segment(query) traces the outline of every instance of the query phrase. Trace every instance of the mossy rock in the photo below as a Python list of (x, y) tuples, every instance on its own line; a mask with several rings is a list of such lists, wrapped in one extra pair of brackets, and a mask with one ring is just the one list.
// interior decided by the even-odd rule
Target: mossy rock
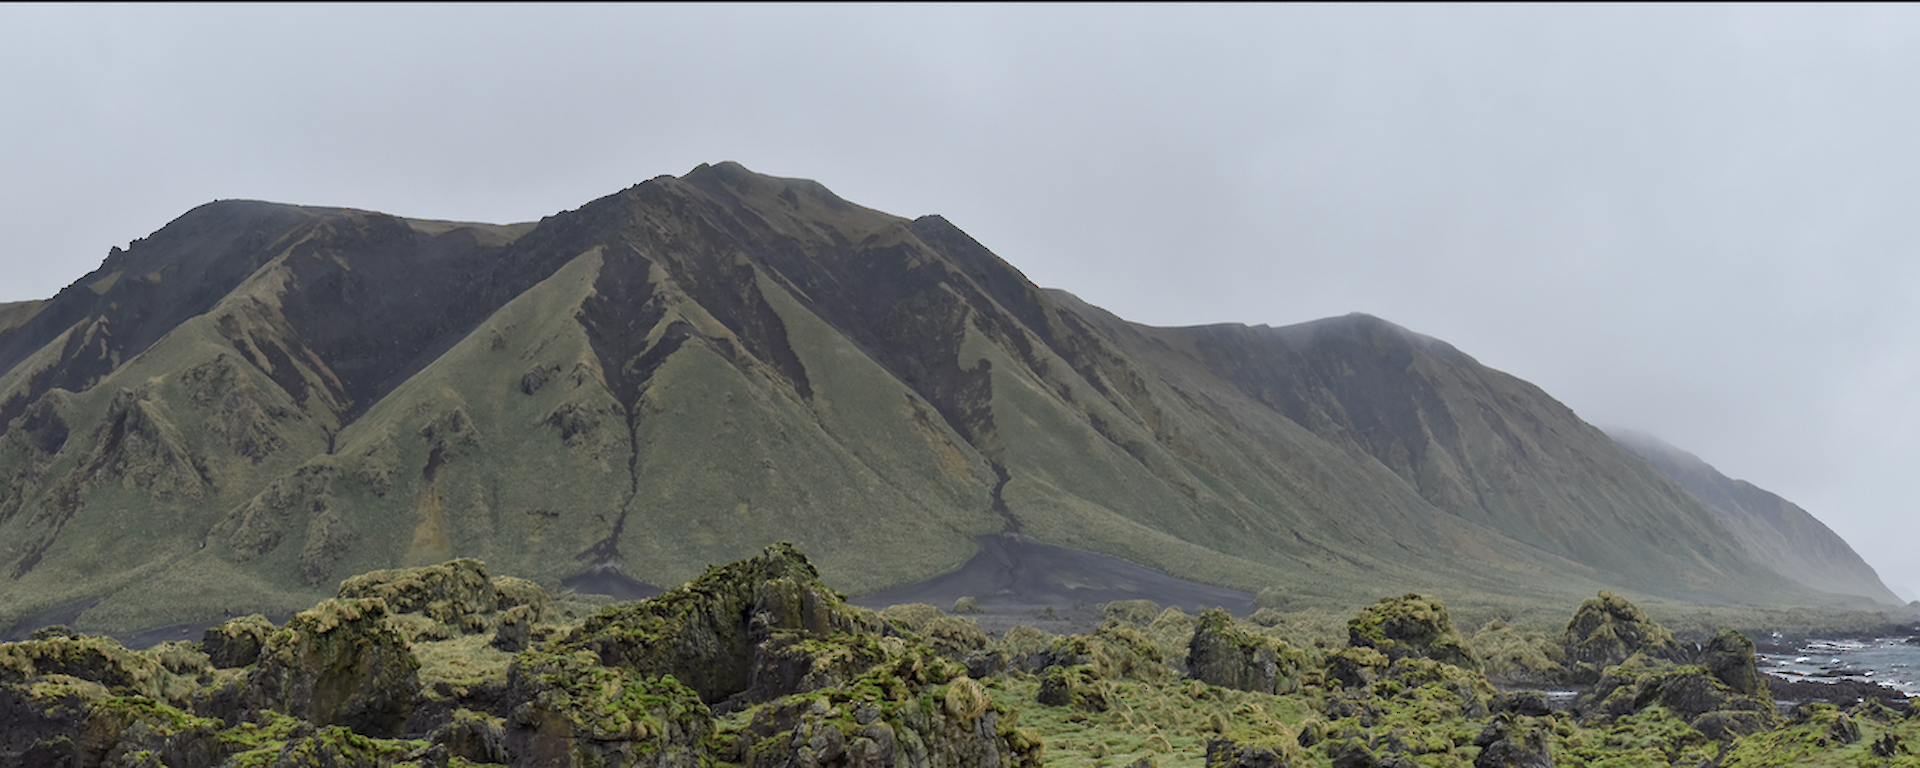
[(1489, 622), (1476, 632), (1470, 642), (1475, 655), (1482, 663), (1482, 670), (1490, 677), (1504, 683), (1543, 686), (1558, 683), (1567, 677), (1566, 667), (1561, 662), (1565, 655), (1560, 639), (1541, 631), (1522, 631), (1498, 619)]
[(495, 609), (503, 614), (519, 606), (526, 606), (532, 622), (541, 622), (552, 620), (556, 612), (555, 602), (550, 594), (536, 583), (526, 579), (507, 576), (494, 577), (493, 582), (498, 598)]
[(36, 678), (64, 676), (97, 683), (117, 695), (139, 695), (157, 699), (164, 698), (168, 672), (158, 660), (150, 656), (129, 650), (110, 637), (81, 635), (53, 635), (42, 639), (0, 644), (0, 683), (31, 683)]
[(705, 738), (712, 732), (712, 714), (696, 693), (671, 676), (647, 676), (604, 665), (590, 652), (556, 653), (530, 650), (517, 657), (509, 675), (510, 700), (519, 702), (506, 718), (504, 748), (519, 764), (567, 766), (634, 765), (694, 765)]
[(1036, 697), (1037, 703), (1048, 706), (1069, 707), (1088, 712), (1104, 712), (1110, 707), (1099, 676), (1087, 665), (1049, 667), (1041, 675), (1041, 684)]
[(1716, 738), (1730, 739), (1764, 730), (1776, 724), (1777, 716), (1771, 699), (1764, 690), (1757, 696), (1743, 693), (1733, 688), (1703, 666), (1675, 664), (1643, 653), (1607, 669), (1598, 682), (1581, 700), (1584, 721), (1595, 724), (1604, 724), (1657, 706), (1703, 732), (1712, 731)]
[(1764, 699), (1771, 705), (1771, 695), (1766, 678), (1757, 668), (1754, 643), (1745, 635), (1733, 630), (1722, 630), (1713, 637), (1701, 651), (1700, 662), (1719, 680), (1734, 690), (1745, 695)]
[(217, 668), (235, 668), (249, 666), (258, 661), (267, 639), (274, 630), (274, 624), (263, 615), (255, 614), (247, 616), (238, 617), (208, 628), (204, 631), (200, 645), (202, 652), (206, 654), (210, 663)]
[(787, 544), (775, 544), (756, 557), (712, 569), (684, 586), (647, 600), (610, 606), (592, 614), (572, 633), (549, 642), (554, 652), (591, 651), (606, 665), (627, 669), (641, 676), (671, 675), (700, 694), (701, 699), (713, 705), (754, 688), (749, 704), (798, 691), (783, 688), (779, 680), (755, 680), (754, 671), (778, 665), (761, 658), (774, 636), (825, 639), (833, 635), (880, 635), (883, 625), (876, 613), (847, 604), (844, 597), (821, 582), (816, 570), (798, 550)]
[(1223, 737), (1207, 739), (1205, 765), (1209, 768), (1278, 768), (1299, 763), (1303, 757), (1301, 748), (1295, 740), (1283, 738), (1269, 739), (1246, 743)]
[(963, 661), (989, 646), (989, 640), (976, 621), (949, 615), (934, 606), (926, 604), (903, 604), (888, 607), (880, 612), (880, 617), (898, 629), (908, 632), (930, 645), (942, 655), (954, 660)]
[(489, 616), (498, 612), (502, 595), (480, 560), (464, 558), (432, 566), (374, 571), (349, 578), (340, 584), (337, 597), (344, 599), (378, 598), (385, 601), (390, 611), (396, 614), (419, 614), (465, 633), (477, 633), (487, 629)]
[(1330, 683), (1350, 688), (1359, 688), (1369, 686), (1383, 675), (1390, 665), (1390, 661), (1385, 655), (1370, 647), (1350, 647), (1329, 652), (1324, 659), (1324, 679)]
[(1637, 653), (1644, 653), (1657, 658), (1677, 660), (1681, 657), (1680, 648), (1671, 631), (1653, 622), (1638, 606), (1611, 592), (1602, 590), (1596, 597), (1584, 600), (1567, 625), (1563, 638), (1563, 646), (1570, 674), (1579, 682), (1590, 682), (1598, 678), (1601, 670), (1620, 663)]
[(322, 726), (341, 725), (365, 735), (384, 738), (396, 734), (408, 718), (419, 690), (418, 664), (403, 634), (395, 627), (385, 602), (379, 599), (330, 599), (296, 615), (269, 636), (257, 667), (247, 676), (242, 697), (254, 709), (271, 708)]
[(1217, 608), (1203, 612), (1189, 642), (1186, 663), (1189, 676), (1211, 685), (1266, 694), (1290, 691), (1296, 687), (1297, 667), (1282, 664), (1282, 643), (1237, 627), (1227, 612)]
[(960, 673), (958, 668), (923, 648), (879, 667), (844, 686), (785, 697), (757, 708), (748, 727), (734, 736), (716, 758), (756, 768), (798, 765), (836, 765), (857, 766), (912, 765), (957, 768), (996, 766), (1004, 768), (1039, 768), (1044, 747), (1038, 738), (1013, 726), (1011, 713), (994, 702), (982, 684)]
[(1474, 761), (1474, 768), (1550, 768), (1554, 765), (1550, 745), (1552, 733), (1551, 721), (1542, 721), (1532, 717), (1503, 714), (1488, 723), (1473, 743), (1481, 749)]
[(1363, 610), (1348, 622), (1349, 646), (1374, 648), (1394, 660), (1411, 656), (1426, 658), (1471, 669), (1481, 669), (1480, 661), (1466, 645), (1453, 624), (1445, 606), (1438, 598), (1411, 593), (1398, 597), (1384, 598)]

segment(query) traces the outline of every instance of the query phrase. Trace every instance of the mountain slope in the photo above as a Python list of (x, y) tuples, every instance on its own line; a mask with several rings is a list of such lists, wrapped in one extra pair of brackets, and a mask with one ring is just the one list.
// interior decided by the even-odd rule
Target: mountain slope
[(853, 205), (812, 181), (766, 177), (727, 162), (649, 181), (537, 223), (502, 226), (408, 220), (362, 211), (223, 201), (197, 208), (46, 302), (0, 308), (0, 565), (0, 621), (94, 600), (79, 621), (122, 628), (305, 605), (345, 573), (472, 555), (549, 582), (602, 570), (665, 585), (785, 539), (806, 548), (831, 580), (863, 593), (949, 573), (978, 551), (977, 536), (1015, 536), (1119, 557), (1188, 579), (1330, 603), (1414, 588), (1492, 596), (1620, 588), (1693, 599), (1813, 603), (1826, 598), (1771, 569), (1716, 515), (1530, 384), (1484, 368), (1449, 346), (1363, 315), (1288, 327), (1150, 328), (1129, 323), (1059, 292), (1046, 292), (943, 218), (905, 219)]
[(1887, 604), (1901, 601), (1844, 540), (1802, 508), (1746, 481), (1731, 479), (1697, 457), (1644, 433), (1617, 430), (1612, 436), (1620, 445), (1643, 459), (1703, 503), (1735, 533), (1748, 550), (1766, 559), (1777, 571), (1801, 583), (1829, 592), (1867, 597)]

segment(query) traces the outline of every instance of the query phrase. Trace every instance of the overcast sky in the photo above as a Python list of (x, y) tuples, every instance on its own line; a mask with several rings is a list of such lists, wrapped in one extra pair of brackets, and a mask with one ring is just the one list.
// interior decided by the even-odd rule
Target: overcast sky
[(109, 248), (146, 235), (197, 204), (226, 197), (367, 208), (404, 216), (501, 222), (537, 219), (657, 176), (731, 158), (764, 173), (817, 179), (851, 201), (901, 215), (943, 214), (1044, 286), (1063, 288), (1131, 320), (1160, 325), (1236, 322), (1281, 325), (1361, 310), (1450, 342), (1483, 362), (1537, 384), (1595, 424), (1643, 429), (1803, 506), (1841, 534), (1906, 598), (1920, 597), (1920, 524), (1913, 501), (1920, 422), (1920, 7), (1321, 6), (399, 7), (54, 6), (6, 4), (0, 24), (0, 302), (48, 297), (98, 265)]

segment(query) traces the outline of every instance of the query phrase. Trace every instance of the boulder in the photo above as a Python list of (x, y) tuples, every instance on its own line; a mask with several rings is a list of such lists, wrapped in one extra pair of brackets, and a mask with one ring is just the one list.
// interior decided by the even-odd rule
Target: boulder
[(1582, 718), (1589, 723), (1603, 723), (1659, 705), (1702, 732), (1716, 739), (1728, 740), (1770, 728), (1777, 722), (1777, 714), (1763, 687), (1759, 697), (1735, 690), (1703, 666), (1678, 664), (1641, 654), (1608, 669), (1590, 691), (1581, 697), (1579, 709), (1586, 713)]
[(274, 629), (273, 623), (261, 614), (234, 618), (205, 630), (200, 645), (201, 651), (207, 655), (210, 663), (217, 668), (235, 668), (249, 666), (258, 661), (267, 639)]
[(1453, 624), (1444, 604), (1436, 598), (1411, 593), (1395, 598), (1384, 598), (1363, 610), (1348, 622), (1349, 646), (1373, 648), (1393, 660), (1409, 657), (1420, 657), (1475, 670), (1480, 669), (1480, 661), (1466, 645)]
[(1551, 729), (1530, 717), (1503, 714), (1490, 721), (1473, 743), (1482, 749), (1474, 761), (1475, 768), (1551, 768), (1554, 764), (1549, 746)]
[(1741, 694), (1765, 700), (1770, 705), (1772, 700), (1767, 679), (1757, 668), (1754, 643), (1744, 635), (1732, 630), (1722, 630), (1713, 637), (1701, 651), (1700, 662), (1714, 677)]
[(1049, 706), (1069, 707), (1088, 712), (1104, 712), (1110, 707), (1098, 677), (1088, 665), (1052, 666), (1041, 673), (1041, 685), (1035, 699), (1038, 703)]
[(240, 697), (249, 709), (272, 709), (323, 726), (341, 725), (364, 735), (385, 738), (395, 735), (406, 721), (419, 691), (418, 664), (405, 638), (394, 625), (385, 602), (380, 599), (330, 599), (296, 615), (269, 636), (257, 667), (248, 674)]
[(712, 731), (712, 715), (696, 693), (671, 676), (648, 676), (601, 664), (591, 652), (547, 652), (532, 650), (519, 654), (509, 673), (509, 700), (520, 702), (508, 714), (504, 730), (504, 748), (519, 765), (578, 767), (610, 765), (659, 767), (698, 765), (702, 743)]
[(1283, 740), (1268, 742), (1242, 743), (1223, 737), (1216, 737), (1207, 740), (1205, 765), (1209, 768), (1282, 768), (1296, 764), (1300, 759), (1298, 744)]
[(712, 706), (735, 698), (728, 706), (746, 706), (804, 690), (793, 686), (831, 679), (794, 667), (799, 663), (847, 661), (818, 653), (802, 659), (792, 652), (809, 640), (825, 640), (834, 635), (878, 638), (884, 625), (874, 613), (848, 604), (844, 597), (821, 582), (815, 568), (796, 548), (784, 543), (771, 546), (756, 557), (712, 569), (684, 586), (647, 600), (613, 605), (596, 612), (570, 634), (550, 642), (555, 652), (590, 651), (605, 665), (627, 670), (642, 678), (671, 675)]
[(1605, 668), (1621, 663), (1638, 652), (1657, 658), (1675, 660), (1681, 657), (1681, 650), (1672, 633), (1649, 619), (1638, 607), (1620, 596), (1603, 589), (1596, 597), (1585, 600), (1568, 623), (1563, 638), (1563, 646), (1570, 674), (1576, 682), (1593, 682)]
[(419, 614), (467, 634), (484, 631), (488, 624), (487, 617), (499, 610), (501, 593), (487, 573), (484, 563), (476, 559), (464, 558), (432, 566), (374, 571), (349, 578), (340, 584), (337, 596), (342, 599), (378, 598), (384, 601), (393, 614)]
[(1187, 666), (1189, 676), (1206, 683), (1226, 688), (1269, 694), (1275, 693), (1281, 673), (1278, 649), (1274, 641), (1236, 627), (1231, 616), (1224, 610), (1216, 608), (1203, 613), (1189, 643)]

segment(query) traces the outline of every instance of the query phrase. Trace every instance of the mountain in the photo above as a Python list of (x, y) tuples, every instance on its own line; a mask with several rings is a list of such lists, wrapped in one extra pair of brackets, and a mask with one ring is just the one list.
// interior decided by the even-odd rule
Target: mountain
[(1776, 570), (1801, 583), (1832, 593), (1864, 596), (1884, 603), (1898, 603), (1899, 599), (1841, 537), (1797, 505), (1745, 481), (1731, 479), (1697, 457), (1643, 432), (1616, 430), (1611, 433), (1619, 444), (1644, 460), (1708, 507), (1749, 551), (1766, 559)]
[(669, 585), (782, 540), (804, 547), (831, 582), (863, 594), (959, 570), (991, 536), (1081, 550), (1279, 601), (1343, 603), (1411, 589), (1436, 590), (1458, 605), (1516, 595), (1582, 595), (1603, 587), (1695, 600), (1823, 605), (1831, 598), (1779, 567), (1738, 528), (1534, 386), (1483, 366), (1446, 344), (1363, 314), (1286, 327), (1154, 328), (1127, 322), (1060, 291), (1046, 291), (942, 217), (907, 219), (856, 206), (812, 181), (768, 177), (728, 162), (646, 182), (536, 223), (497, 225), (415, 220), (356, 210), (222, 200), (192, 210), (48, 300), (0, 308), (0, 626), (65, 609), (83, 626), (128, 628), (306, 606), (348, 573), (469, 556), (549, 583), (598, 574)]

